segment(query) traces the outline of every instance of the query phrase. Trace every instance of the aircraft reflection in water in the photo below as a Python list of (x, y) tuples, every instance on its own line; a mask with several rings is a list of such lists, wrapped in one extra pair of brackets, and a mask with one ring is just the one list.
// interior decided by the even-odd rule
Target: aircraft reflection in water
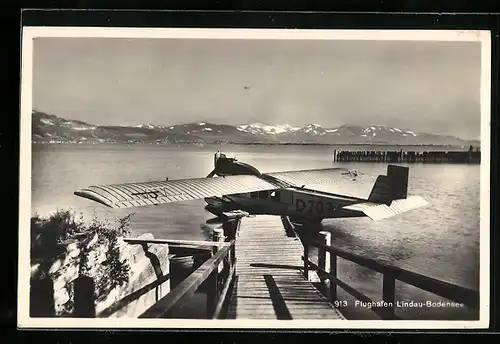
[(346, 174), (351, 175), (356, 172), (341, 168), (333, 168), (265, 173), (261, 173), (254, 167), (218, 152), (214, 155), (214, 170), (205, 178), (184, 179), (149, 182), (143, 182), (93, 186), (75, 192), (75, 195), (95, 201), (112, 208), (128, 208), (199, 199), (203, 199), (207, 202), (206, 210), (217, 216), (217, 220), (223, 220), (243, 214), (288, 216), (292, 222), (310, 225), (309, 228), (316, 228), (326, 218), (368, 217), (374, 220), (379, 220), (400, 214), (404, 212), (424, 206), (428, 203), (420, 196), (407, 196), (409, 168), (395, 165), (388, 165), (386, 174), (378, 176), (367, 199), (332, 193), (306, 188), (310, 184), (341, 182)]

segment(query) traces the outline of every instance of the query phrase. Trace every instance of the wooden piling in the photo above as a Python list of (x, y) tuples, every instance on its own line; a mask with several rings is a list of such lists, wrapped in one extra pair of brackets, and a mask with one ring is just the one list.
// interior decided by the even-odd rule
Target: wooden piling
[(231, 240), (236, 238), (239, 220), (237, 219), (232, 219), (234, 220), (225, 221), (222, 226), (223, 232), (225, 239), (227, 239)]
[(393, 275), (389, 273), (383, 275), (383, 300), (388, 306), (383, 308), (383, 311), (385, 319), (395, 319), (395, 305), (396, 301), (395, 299), (396, 295), (395, 290), (395, 279)]
[(224, 232), (223, 228), (214, 228), (212, 234), (212, 241), (217, 242), (224, 242), (225, 240)]
[(41, 279), (32, 279), (30, 282), (30, 317), (51, 317), (55, 316), (54, 297), (54, 290), (53, 281), (49, 278), (45, 278)]
[(481, 160), (481, 152), (479, 151), (424, 151), (425, 152), (408, 151), (404, 152), (402, 148), (398, 150), (390, 151), (340, 151), (334, 150), (334, 162), (373, 162), (396, 163), (457, 163), (478, 164)]
[(95, 284), (93, 278), (84, 275), (80, 275), (74, 282), (74, 317), (93, 318), (96, 316), (95, 307)]

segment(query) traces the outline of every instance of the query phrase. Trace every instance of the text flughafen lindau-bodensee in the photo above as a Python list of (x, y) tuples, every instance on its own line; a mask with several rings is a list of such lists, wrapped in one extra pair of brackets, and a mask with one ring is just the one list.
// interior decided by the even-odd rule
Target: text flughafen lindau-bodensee
[(357, 307), (370, 308), (390, 308), (394, 307), (399, 308), (461, 308), (466, 306), (462, 303), (454, 302), (432, 301), (394, 301), (396, 302), (378, 301), (367, 302), (361, 301), (355, 301), (353, 305)]

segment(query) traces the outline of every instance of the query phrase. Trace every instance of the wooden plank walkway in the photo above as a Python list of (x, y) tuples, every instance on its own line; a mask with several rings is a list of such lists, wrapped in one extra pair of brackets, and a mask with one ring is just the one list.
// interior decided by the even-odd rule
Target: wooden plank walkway
[(281, 320), (302, 319), (344, 319), (340, 312), (304, 277), (302, 260), (303, 248), (298, 238), (291, 238), (286, 236), (280, 217), (276, 216), (258, 216), (241, 218), (239, 234), (235, 246), (237, 258), (236, 269), (237, 277), (230, 301), (227, 319), (277, 319)]

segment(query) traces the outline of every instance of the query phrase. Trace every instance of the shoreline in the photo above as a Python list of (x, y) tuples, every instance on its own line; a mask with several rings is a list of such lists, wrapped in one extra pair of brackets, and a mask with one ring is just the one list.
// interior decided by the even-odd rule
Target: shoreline
[(453, 148), (451, 147), (460, 148), (468, 148), (469, 145), (433, 144), (418, 144), (374, 143), (232, 143), (228, 142), (194, 143), (181, 142), (177, 143), (171, 143), (135, 142), (42, 142), (32, 141), (31, 145), (150, 145), (169, 146), (188, 145), (193, 146), (216, 145), (250, 146), (329, 146), (333, 147), (358, 146), (391, 147), (434, 147)]

